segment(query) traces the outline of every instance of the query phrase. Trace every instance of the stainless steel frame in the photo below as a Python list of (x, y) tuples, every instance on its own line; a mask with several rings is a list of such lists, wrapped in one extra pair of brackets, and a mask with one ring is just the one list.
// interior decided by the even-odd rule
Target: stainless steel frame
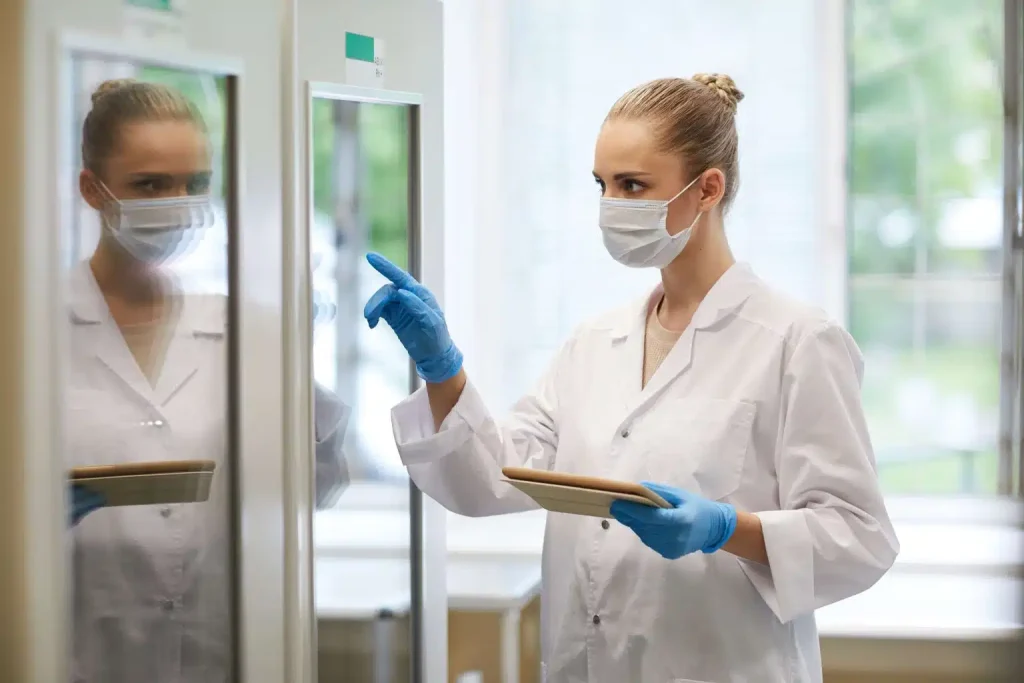
[(1021, 394), (1024, 383), (1024, 310), (1024, 265), (1024, 239), (1021, 226), (1022, 146), (1022, 98), (1024, 74), (1022, 44), (1024, 28), (1024, 2), (1020, 0), (1004, 0), (1003, 93), (1004, 100), (1003, 179), (1003, 198), (1002, 345), (1000, 359), (1000, 413), (998, 486), (1000, 495), (1024, 495), (1024, 399)]
[[(55, 225), (69, 225), (74, 200), (68, 189), (75, 186), (74, 179), (62, 175), (62, 170), (77, 167), (70, 133), (75, 115), (75, 103), (68, 96), (74, 86), (74, 58), (79, 56), (212, 74), (227, 79), (227, 99), (226, 144), (228, 159), (225, 203), (227, 210), (229, 299), (228, 330), (239, 330), (239, 230), (242, 171), (243, 167), (238, 135), (241, 118), (239, 91), (243, 68), (242, 61), (226, 57), (118, 42), (109, 38), (74, 32), (64, 32), (56, 40), (57, 92), (54, 101), (59, 103), (54, 123), (58, 135), (55, 196), (59, 198)], [(244, 661), (245, 625), (240, 617), (243, 593), (242, 558), (245, 553), (242, 541), (242, 512), (244, 503), (241, 486), (242, 464), (239, 456), (239, 340), (237, 334), (229, 334), (228, 366), (229, 398), (226, 410), (229, 439), (228, 459), (233, 474), (229, 504), (232, 513), (231, 534), (234, 541), (231, 556), (232, 592), (232, 667), (236, 680), (244, 680)], [(67, 595), (69, 561), (65, 558), (56, 563), (53, 595), (60, 597), (60, 604), (48, 608), (49, 623), (70, 624)], [(60, 308), (60, 315), (52, 323), (58, 352), (53, 360), (57, 377), (63, 377), (66, 342), (64, 310)], [(64, 642), (55, 646), (56, 667), (69, 672), (70, 651)], [(58, 400), (52, 410), (59, 417), (52, 442), (59, 447), (63, 438), (59, 427), (63, 422), (63, 404)], [(65, 478), (64, 467), (54, 455), (50, 468), (54, 479), (63, 490)], [(57, 542), (61, 548), (66, 548), (66, 531), (62, 524)], [(54, 268), (55, 277), (62, 269)]]
[(282, 204), (283, 224), (282, 249), (283, 307), (283, 375), (285, 465), (284, 470), (284, 584), (286, 646), (284, 667), (285, 681), (297, 683), (315, 683), (317, 676), (316, 618), (313, 588), (313, 541), (312, 518), (314, 507), (313, 451), (314, 439), (312, 419), (313, 394), (310, 334), (312, 325), (308, 215), (310, 186), (307, 166), (308, 148), (303, 123), (305, 111), (299, 65), (299, 5), (297, 0), (284, 0), (282, 27), (281, 112), (282, 138)]
[[(409, 109), (409, 160), (410, 176), (408, 186), (408, 260), (410, 273), (417, 278), (421, 277), (422, 210), (421, 185), (422, 161), (420, 138), (420, 120), (422, 96), (418, 94), (319, 82), (308, 82), (306, 97), (306, 149), (312, 149), (312, 104), (315, 99), (323, 99), (404, 106)], [(422, 683), (427, 679), (424, 647), (425, 559), (433, 555), (424, 551), (425, 531), (424, 501), (420, 490), (410, 480), (410, 544), (409, 557), (411, 564), (410, 648), (411, 683)], [(304, 227), (308, 249), (309, 231), (312, 219), (312, 175), (311, 161), (307, 155), (304, 166), (307, 170), (305, 198), (306, 208)], [(414, 365), (410, 360), (409, 373), (409, 391), (413, 393), (420, 385)], [(378, 624), (377, 633), (386, 635), (389, 631), (390, 615), (384, 615), (384, 621)], [(378, 673), (387, 670), (382, 661)], [(309, 264), (309, 254), (307, 250), (305, 263)]]

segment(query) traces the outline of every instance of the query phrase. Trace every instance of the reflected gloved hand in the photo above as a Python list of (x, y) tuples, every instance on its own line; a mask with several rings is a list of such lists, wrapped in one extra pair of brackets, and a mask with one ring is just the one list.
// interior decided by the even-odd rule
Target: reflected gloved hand
[(70, 524), (74, 528), (82, 519), (90, 513), (104, 506), (106, 501), (103, 496), (96, 492), (77, 484), (71, 486), (71, 497)]
[(694, 552), (713, 553), (720, 549), (731, 537), (735, 530), (737, 518), (736, 510), (732, 505), (711, 501), (694, 494), (668, 486), (643, 482), (643, 486), (665, 499), (673, 508), (657, 508), (628, 501), (615, 501), (611, 507), (611, 513), (616, 520), (633, 530), (643, 543), (667, 559), (675, 559)]
[(433, 295), (410, 275), (380, 255), (371, 253), (367, 257), (368, 263), (391, 282), (379, 289), (364, 306), (364, 316), (371, 328), (375, 328), (381, 317), (389, 324), (413, 360), (420, 375), (426, 382), (439, 383), (455, 376), (462, 368), (463, 356), (451, 340), (442, 311)]

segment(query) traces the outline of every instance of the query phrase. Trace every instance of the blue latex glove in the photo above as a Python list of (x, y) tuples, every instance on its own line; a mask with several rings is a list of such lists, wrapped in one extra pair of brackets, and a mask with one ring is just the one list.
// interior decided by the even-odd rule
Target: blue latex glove
[(671, 509), (653, 507), (628, 501), (614, 501), (610, 511), (616, 520), (633, 530), (643, 543), (667, 559), (675, 559), (695, 552), (712, 553), (720, 549), (731, 537), (735, 530), (737, 518), (736, 510), (732, 505), (711, 501), (694, 494), (672, 487), (646, 482), (642, 482), (643, 486), (659, 495), (672, 505)]
[(410, 275), (380, 255), (372, 253), (367, 256), (368, 263), (392, 283), (383, 286), (370, 298), (364, 308), (364, 316), (371, 328), (375, 328), (382, 317), (391, 327), (413, 360), (420, 376), (429, 383), (440, 383), (455, 376), (462, 368), (463, 356), (451, 340), (442, 311), (433, 295)]
[(71, 489), (72, 497), (70, 515), (70, 524), (73, 528), (87, 515), (105, 505), (105, 500), (103, 496), (96, 492), (77, 484), (72, 484)]

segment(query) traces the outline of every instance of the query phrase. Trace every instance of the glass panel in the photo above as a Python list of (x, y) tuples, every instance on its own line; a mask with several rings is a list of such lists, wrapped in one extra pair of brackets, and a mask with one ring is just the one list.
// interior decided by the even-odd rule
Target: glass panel
[(885, 0), (856, 0), (851, 4), (850, 223), (850, 326), (867, 359), (864, 396), (883, 484), (888, 494), (997, 492), (997, 442), (999, 426), (1002, 235), (1002, 1), (918, 0), (896, 3)]
[[(313, 215), (311, 229), (311, 262), (314, 308), (313, 358), (318, 401), (335, 396), (352, 410), (343, 442), (348, 481), (344, 494), (322, 502), (315, 519), (316, 597), (320, 626), (318, 641), (321, 681), (409, 680), (410, 587), (409, 532), (409, 486), (406, 472), (399, 459), (391, 428), (390, 409), (409, 394), (411, 378), (407, 353), (389, 329), (369, 330), (363, 315), (364, 304), (385, 281), (365, 260), (367, 251), (379, 252), (404, 269), (409, 267), (412, 109), (408, 106), (343, 100), (324, 96), (312, 100)], [(321, 463), (342, 456), (317, 445), (317, 489), (323, 488)]]
[(235, 679), (234, 648), (233, 459), (228, 415), (233, 393), (229, 379), (229, 238), (234, 226), (227, 195), (233, 186), (230, 162), (231, 79), (220, 75), (162, 68), (82, 54), (71, 55), (69, 142), (60, 195), (69, 198), (62, 232), (66, 266), (67, 356), (64, 360), (65, 461), (71, 471), (69, 529), (72, 556), (73, 680), (112, 683), (222, 683)]

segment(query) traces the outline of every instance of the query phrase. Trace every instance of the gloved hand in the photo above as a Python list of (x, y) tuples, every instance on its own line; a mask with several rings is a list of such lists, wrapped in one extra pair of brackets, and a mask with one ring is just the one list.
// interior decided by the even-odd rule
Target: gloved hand
[(675, 559), (694, 552), (713, 553), (720, 549), (731, 537), (735, 530), (737, 518), (736, 509), (730, 504), (715, 502), (676, 488), (643, 481), (643, 486), (659, 495), (672, 505), (671, 509), (653, 507), (628, 501), (614, 501), (610, 511), (616, 520), (633, 530), (643, 543), (667, 559)]
[(105, 498), (99, 493), (77, 484), (72, 484), (71, 489), (72, 497), (70, 515), (70, 526), (74, 527), (87, 515), (105, 505)]
[(443, 313), (433, 295), (410, 275), (380, 255), (372, 253), (367, 256), (368, 263), (392, 283), (383, 286), (370, 298), (364, 308), (364, 316), (371, 328), (375, 328), (381, 317), (389, 324), (415, 363), (418, 373), (426, 382), (439, 383), (455, 376), (462, 369), (463, 357), (450, 338)]

